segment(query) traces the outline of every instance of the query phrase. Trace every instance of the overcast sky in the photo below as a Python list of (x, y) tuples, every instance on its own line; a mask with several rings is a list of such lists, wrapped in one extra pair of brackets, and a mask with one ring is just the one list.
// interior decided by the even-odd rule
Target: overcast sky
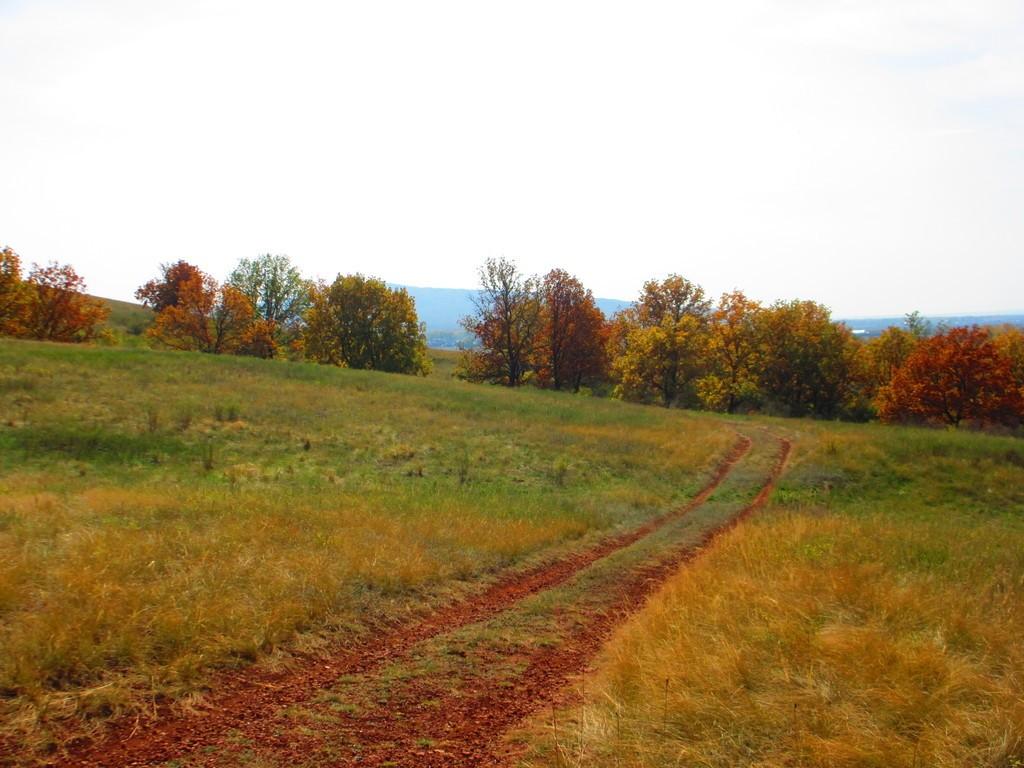
[(310, 277), (360, 271), (410, 285), (474, 287), (477, 266), (485, 257), (507, 255), (529, 272), (564, 266), (601, 296), (632, 299), (644, 280), (678, 271), (715, 294), (738, 287), (758, 299), (814, 298), (841, 315), (1024, 311), (1024, 1), (797, 0), (718, 2), (390, 2), (339, 2), (0, 0), (0, 239), (30, 261), (72, 262), (96, 294), (125, 299), (164, 262), (186, 258), (221, 278), (240, 257), (286, 252)]

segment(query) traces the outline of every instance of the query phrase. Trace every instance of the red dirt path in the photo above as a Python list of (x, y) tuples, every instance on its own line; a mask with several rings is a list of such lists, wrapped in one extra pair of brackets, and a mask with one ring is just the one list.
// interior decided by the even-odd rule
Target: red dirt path
[[(213, 685), (215, 693), (201, 712), (180, 714), (165, 710), (157, 721), (147, 724), (117, 723), (101, 741), (73, 744), (57, 764), (67, 766), (137, 766), (163, 763), (200, 747), (222, 741), (226, 733), (267, 717), (280, 708), (306, 701), (341, 676), (369, 672), (401, 656), (419, 642), (500, 613), (526, 597), (559, 584), (598, 560), (624, 548), (704, 503), (751, 447), (751, 439), (741, 436), (698, 494), (681, 508), (653, 519), (631, 531), (608, 538), (589, 549), (528, 571), (510, 575), (476, 596), (438, 610), (418, 622), (385, 631), (384, 635), (336, 650), (326, 656), (314, 657), (297, 669), (276, 673), (254, 668), (235, 675), (222, 675)], [(580, 665), (560, 659), (538, 658), (524, 677), (533, 682), (522, 694), (539, 697), (545, 684), (557, 691), (561, 679)], [(623, 600), (634, 605), (652, 590), (656, 580), (665, 578), (674, 566), (692, 557), (692, 549), (680, 554), (674, 564), (659, 564), (637, 584), (624, 585)], [(599, 640), (620, 620), (610, 614), (595, 618), (594, 631), (580, 638), (572, 657), (589, 658), (600, 644)], [(467, 756), (441, 763), (419, 756), (406, 765), (475, 765), (478, 761)], [(473, 734), (494, 736), (494, 722), (484, 723), (475, 711), (465, 725), (480, 724), (480, 728), (466, 732), (468, 741)], [(766, 500), (775, 475), (750, 507), (720, 529), (709, 534), (707, 541)], [(508, 715), (529, 703), (510, 708), (505, 700), (494, 704)], [(516, 720), (498, 718), (509, 725)], [(0, 745), (0, 758), (4, 758), (4, 745)], [(479, 706), (486, 707), (492, 702), (480, 701)]]
[[(454, 690), (428, 708), (421, 704), (436, 697), (437, 687), (428, 681), (414, 683), (405, 690), (401, 698), (393, 698), (372, 713), (358, 717), (353, 729), (360, 743), (389, 745), (355, 758), (336, 760), (335, 765), (440, 767), (487, 766), (491, 768), (506, 765), (518, 755), (519, 748), (503, 739), (503, 735), (524, 719), (548, 707), (567, 702), (566, 683), (583, 672), (617, 626), (642, 607), (646, 599), (685, 563), (694, 559), (719, 536), (736, 526), (766, 503), (790, 456), (791, 443), (781, 439), (779, 454), (774, 469), (751, 503), (720, 525), (707, 531), (698, 542), (675, 549), (659, 560), (641, 566), (628, 575), (608, 609), (593, 614), (564, 643), (554, 647), (540, 647), (528, 657), (526, 670), (516, 678), (503, 680), (501, 686), (482, 686), (477, 690)], [(432, 749), (422, 746), (422, 735), (431, 734), (443, 738), (444, 747)], [(304, 755), (299, 744), (283, 745), (297, 757)]]

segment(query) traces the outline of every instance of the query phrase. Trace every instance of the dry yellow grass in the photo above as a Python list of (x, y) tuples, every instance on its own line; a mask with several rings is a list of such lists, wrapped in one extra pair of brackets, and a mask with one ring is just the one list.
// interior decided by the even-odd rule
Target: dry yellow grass
[(191, 690), (208, 664), (250, 660), (290, 639), (296, 631), (384, 617), (409, 592), (430, 583), (476, 575), (483, 563), (515, 559), (544, 546), (582, 535), (586, 526), (578, 520), (539, 521), (482, 517), (460, 500), (394, 512), (353, 497), (295, 499), (276, 494), (238, 492), (229, 497), (188, 493), (176, 498), (147, 491), (94, 487), (79, 494), (7, 494), (0, 504), (7, 528), (0, 542), (0, 610), (4, 610), (0, 680), (23, 699), (21, 729), (34, 725), (36, 718), (64, 714), (105, 715), (136, 702), (139, 687), (151, 694), (180, 695)]
[(813, 427), (805, 438), (819, 448), (805, 453), (779, 497), (783, 507), (733, 531), (700, 560), (680, 572), (609, 644), (595, 676), (586, 682), (586, 705), (565, 711), (557, 738), (537, 724), (529, 765), (640, 766), (885, 766), (985, 766), (1009, 768), (1024, 764), (1024, 476), (1013, 442), (972, 436)]

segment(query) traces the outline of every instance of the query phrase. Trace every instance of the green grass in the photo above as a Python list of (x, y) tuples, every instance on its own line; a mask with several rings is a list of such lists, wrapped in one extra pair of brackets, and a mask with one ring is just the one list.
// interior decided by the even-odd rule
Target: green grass
[(154, 312), (140, 304), (96, 297), (109, 308), (110, 312), (105, 325), (113, 334), (118, 343), (130, 346), (146, 346), (145, 331), (152, 325), (154, 318)]
[(432, 376), (444, 379), (450, 379), (454, 376), (457, 365), (462, 353), (458, 351), (429, 348), (428, 354), (433, 366), (431, 373)]
[(73, 729), (121, 712), (143, 710), (154, 695), (180, 697), (202, 688), (211, 669), (256, 661), (279, 649), (315, 647), (326, 634), (350, 636), (475, 589), (499, 570), (570, 548), (663, 511), (697, 488), (735, 437), (713, 419), (595, 399), (463, 384), (441, 374), (424, 379), (295, 363), (124, 348), (95, 348), (0, 340), (0, 731), (41, 747), (56, 720)]
[(1006, 768), (1024, 763), (1024, 479), (1020, 441), (983, 435), (882, 427), (787, 422), (773, 424), (776, 430), (799, 431), (795, 462), (776, 495), (776, 506), (728, 535), (704, 558), (682, 571), (609, 644), (587, 686), (587, 703), (560, 715), (569, 726), (555, 737), (539, 722), (526, 731), (534, 746), (525, 765), (650, 766), (988, 766)]

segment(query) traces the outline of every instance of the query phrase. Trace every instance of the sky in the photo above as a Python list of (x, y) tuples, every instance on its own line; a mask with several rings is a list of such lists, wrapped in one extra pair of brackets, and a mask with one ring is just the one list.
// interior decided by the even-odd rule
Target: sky
[(185, 259), (222, 278), (239, 259), (267, 252), (287, 254), (311, 278), (358, 271), (407, 285), (472, 288), (484, 258), (506, 256), (530, 274), (565, 267), (599, 296), (632, 299), (646, 280), (679, 272), (714, 295), (737, 288), (762, 301), (805, 297), (826, 303), (837, 316), (1024, 311), (1024, 2), (996, 0), (736, 0), (731, 2), (469, 1), (262, 2), (258, 0), (0, 0), (0, 245), (9, 244), (28, 262), (72, 263), (95, 294), (125, 300), (165, 262)]

